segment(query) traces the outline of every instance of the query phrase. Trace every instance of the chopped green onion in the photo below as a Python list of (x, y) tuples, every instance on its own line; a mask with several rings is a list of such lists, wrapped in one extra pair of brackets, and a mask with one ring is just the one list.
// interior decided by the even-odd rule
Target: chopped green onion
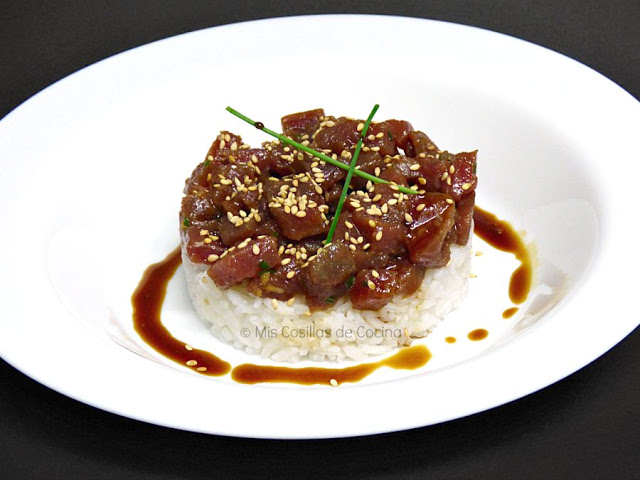
[(266, 261), (262, 260), (259, 263), (260, 268), (265, 272), (270, 270), (270, 266), (269, 265)]
[(185, 217), (183, 221), (183, 225), (185, 228), (190, 226), (190, 221), (188, 217)]
[(326, 244), (330, 243), (333, 237), (345, 199), (347, 195), (350, 184), (363, 143), (363, 140), (366, 136), (368, 129), (373, 117), (379, 108), (377, 103), (373, 108), (365, 123), (364, 127), (361, 132), (355, 150), (343, 187), (336, 209), (331, 226), (326, 239), (324, 243)]
[[(267, 128), (260, 122), (256, 122), (237, 111), (231, 107), (226, 107), (227, 111), (244, 121), (287, 144), (293, 146), (298, 149), (306, 152), (324, 161), (344, 170), (349, 170), (349, 166), (343, 163), (313, 149), (297, 142), (284, 135), (277, 133)], [(354, 174), (374, 183), (381, 184), (390, 184), (391, 182), (381, 179), (374, 175), (359, 170), (355, 170)], [(406, 194), (416, 194), (416, 191), (406, 187), (398, 185), (398, 190)]]
[(351, 289), (353, 286), (355, 282), (355, 277), (356, 276), (352, 275), (346, 280), (345, 285), (348, 289)]
[(336, 299), (335, 296), (330, 296), (325, 299), (325, 303), (331, 304), (335, 303)]

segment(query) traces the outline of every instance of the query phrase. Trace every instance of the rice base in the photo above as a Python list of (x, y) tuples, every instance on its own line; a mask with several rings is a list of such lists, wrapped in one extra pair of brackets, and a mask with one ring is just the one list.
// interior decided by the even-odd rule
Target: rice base
[(280, 362), (362, 360), (369, 356), (384, 354), (402, 345), (409, 345), (413, 339), (426, 336), (450, 312), (461, 304), (467, 293), (471, 261), (471, 239), (465, 246), (451, 245), (451, 259), (446, 267), (427, 270), (420, 290), (407, 297), (397, 296), (378, 311), (359, 310), (354, 309), (348, 295), (340, 298), (329, 310), (310, 313), (303, 296), (297, 296), (293, 304), (254, 296), (241, 284), (228, 289), (219, 289), (207, 274), (208, 265), (191, 262), (183, 245), (182, 258), (190, 296), (199, 317), (211, 325), (210, 330), (215, 336), (241, 350)]

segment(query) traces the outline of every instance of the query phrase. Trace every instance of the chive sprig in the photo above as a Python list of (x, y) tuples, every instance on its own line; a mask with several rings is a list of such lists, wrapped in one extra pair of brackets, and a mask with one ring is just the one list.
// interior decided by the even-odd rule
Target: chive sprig
[[(276, 138), (282, 142), (310, 154), (319, 159), (344, 170), (350, 170), (350, 166), (343, 163), (323, 153), (317, 151), (307, 146), (295, 141), (288, 137), (278, 133), (268, 128), (261, 122), (255, 121), (229, 106), (225, 109), (235, 116), (267, 134)], [(397, 186), (398, 190), (406, 194), (417, 194), (417, 191), (388, 181), (357, 169), (354, 169), (353, 174), (377, 184), (392, 184)]]

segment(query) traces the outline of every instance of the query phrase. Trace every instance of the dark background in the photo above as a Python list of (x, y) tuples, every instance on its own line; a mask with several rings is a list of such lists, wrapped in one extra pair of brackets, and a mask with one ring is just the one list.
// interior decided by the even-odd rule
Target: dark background
[[(161, 479), (234, 477), (391, 478), (520, 478), (583, 478), (622, 479), (640, 478), (640, 333), (638, 329), (611, 352), (566, 379), (528, 397), (490, 411), (432, 427), (371, 437), (321, 441), (261, 441), (202, 435), (159, 427), (112, 415), (84, 405), (45, 388), (0, 361), (0, 479)], [(316, 13), (376, 13), (422, 17), (472, 25), (512, 35), (545, 46), (578, 60), (612, 79), (640, 99), (640, 4), (639, 0), (593, 1), (394, 1), (295, 2), (291, 1), (252, 2), (240, 1), (41, 1), (3, 1), (0, 11), (0, 118), (48, 85), (81, 68), (109, 56), (161, 38), (206, 27), (259, 18)], [(616, 318), (602, 318), (604, 326)], [(3, 226), (3, 234), (11, 234), (8, 226)]]

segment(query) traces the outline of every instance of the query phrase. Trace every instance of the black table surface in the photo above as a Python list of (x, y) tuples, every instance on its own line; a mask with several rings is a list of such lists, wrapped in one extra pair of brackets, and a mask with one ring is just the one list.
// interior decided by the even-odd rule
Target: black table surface
[[(527, 397), (489, 411), (431, 427), (370, 437), (315, 441), (270, 441), (211, 436), (174, 430), (123, 418), (82, 404), (40, 385), (0, 360), (0, 479), (159, 479), (236, 477), (393, 478), (522, 478), (586, 478), (623, 479), (640, 478), (640, 333), (638, 329), (611, 351), (569, 377)], [(162, 38), (207, 27), (260, 18), (317, 13), (373, 13), (422, 17), (476, 26), (512, 35), (560, 52), (594, 68), (640, 99), (640, 4), (639, 0), (537, 1), (493, 0), (477, 1), (347, 1), (336, 2), (254, 1), (109, 1), (1, 2), (0, 18), (0, 118), (46, 86), (79, 69), (111, 55)], [(2, 225), (3, 235), (11, 235), (15, 226)]]

